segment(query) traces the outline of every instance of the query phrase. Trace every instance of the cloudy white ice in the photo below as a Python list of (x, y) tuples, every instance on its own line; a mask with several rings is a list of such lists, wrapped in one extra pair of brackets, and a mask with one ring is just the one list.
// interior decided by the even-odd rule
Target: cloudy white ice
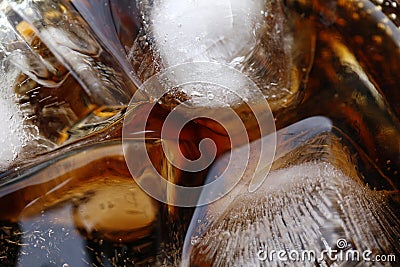
[(167, 67), (186, 62), (201, 61), (215, 61), (228, 64), (240, 60), (251, 51), (256, 42), (255, 32), (257, 27), (261, 22), (263, 16), (264, 0), (252, 0), (248, 1), (238, 0), (192, 0), (188, 1), (176, 0), (156, 0), (153, 4), (151, 15), (152, 26), (151, 30), (157, 50), (163, 62)]
[(19, 71), (12, 67), (8, 68), (1, 66), (0, 69), (0, 142), (0, 169), (4, 168), (10, 164), (16, 157), (28, 140), (28, 134), (24, 131), (23, 117), (22, 113), (17, 103), (17, 98), (14, 93), (13, 88), (15, 81)]

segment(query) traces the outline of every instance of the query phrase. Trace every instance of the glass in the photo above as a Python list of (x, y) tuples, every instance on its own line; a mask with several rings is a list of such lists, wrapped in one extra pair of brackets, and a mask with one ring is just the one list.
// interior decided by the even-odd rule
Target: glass
[[(3, 131), (0, 141), (0, 266), (187, 266), (286, 265), (281, 259), (264, 257), (272, 250), (323, 252), (327, 248), (342, 251), (371, 251), (371, 255), (393, 255), (383, 264), (395, 266), (400, 257), (399, 188), (400, 149), (399, 96), (397, 85), (400, 78), (400, 7), (397, 0), (379, 1), (288, 0), (282, 1), (134, 0), (2, 0), (0, 4), (0, 85)], [(227, 195), (200, 207), (181, 207), (170, 204), (182, 197), (173, 187), (164, 187), (153, 178), (157, 176), (175, 185), (193, 187), (207, 185), (222, 177), (226, 168), (232, 177), (224, 186), (229, 190), (238, 175), (239, 181)], [(371, 264), (363, 259), (333, 259), (325, 256), (315, 262), (303, 261), (289, 262), (300, 266), (319, 265)], [(156, 200), (140, 188), (142, 180), (170, 201), (166, 203)], [(214, 197), (215, 191), (203, 190), (200, 195), (192, 195), (192, 202), (201, 204)], [(203, 158), (211, 163), (204, 168), (192, 170), (187, 165)], [(243, 175), (239, 175), (228, 163), (246, 164)], [(273, 127), (261, 125), (258, 114), (274, 122)], [(272, 161), (263, 157), (269, 153), (276, 154)]]

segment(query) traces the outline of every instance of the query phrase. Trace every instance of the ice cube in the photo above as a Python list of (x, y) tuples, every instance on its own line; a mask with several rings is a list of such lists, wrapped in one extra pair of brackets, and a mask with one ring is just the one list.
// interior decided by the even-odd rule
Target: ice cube
[[(163, 76), (172, 80), (178, 86), (173, 89), (189, 98), (197, 106), (222, 106), (227, 106), (246, 101), (245, 99), (237, 99), (237, 94), (243, 92), (242, 98), (249, 98), (247, 90), (242, 86), (244, 79), (237, 81), (238, 75), (224, 65), (236, 66), (230, 62), (237, 62), (240, 57), (242, 62), (245, 57), (253, 51), (256, 44), (256, 37), (255, 32), (263, 17), (261, 13), (265, 4), (263, 0), (249, 1), (228, 0), (218, 1), (185, 1), (169, 0), (167, 1), (155, 1), (150, 4), (149, 18), (150, 25), (147, 31), (152, 39), (154, 57), (159, 59), (159, 64), (166, 68), (170, 67)], [(197, 62), (212, 62), (216, 64), (204, 65)], [(199, 64), (187, 64), (185, 68), (183, 63), (192, 63), (192, 61)], [(182, 80), (190, 81), (181, 85)], [(194, 74), (193, 79), (188, 77)], [(217, 75), (219, 79), (212, 78)], [(175, 94), (177, 99), (180, 94)], [(173, 88), (165, 88), (170, 91)]]
[[(387, 255), (399, 253), (400, 222), (386, 192), (373, 190), (365, 185), (341, 139), (337, 137), (330, 127), (310, 128), (308, 123), (301, 122), (278, 133), (277, 158), (273, 164), (272, 169), (265, 181), (257, 191), (249, 193), (247, 185), (248, 178), (245, 173), (244, 180), (226, 196), (210, 205), (197, 208), (194, 215), (185, 240), (182, 265), (227, 266), (256, 266), (264, 264), (271, 266), (282, 266), (290, 262), (290, 266), (308, 266), (315, 263), (307, 260), (288, 261), (280, 261), (276, 255), (271, 257), (270, 251), (300, 254), (304, 251), (312, 251), (317, 261), (324, 266), (347, 263), (346, 251), (357, 251), (360, 255), (369, 249), (373, 255), (383, 254)], [(323, 250), (337, 250), (338, 257), (331, 259)], [(265, 253), (268, 257), (260, 257), (260, 252)], [(311, 122), (317, 125), (315, 117)], [(255, 175), (264, 175), (261, 171)], [(204, 192), (205, 197), (210, 193)]]
[[(242, 194), (235, 196), (223, 215), (216, 220), (199, 239), (194, 246), (190, 258), (190, 263), (199, 265), (212, 263), (211, 266), (227, 266), (250, 265), (254, 266), (263, 262), (257, 256), (260, 250), (267, 252), (283, 250), (289, 252), (313, 251), (321, 264), (329, 265), (333, 263), (322, 250), (330, 249), (340, 251), (338, 240), (346, 240), (347, 246), (341, 248), (357, 250), (360, 254), (367, 250), (371, 250), (374, 255), (383, 254), (387, 255), (399, 252), (398, 239), (400, 235), (399, 220), (395, 217), (394, 210), (387, 205), (385, 193), (370, 190), (345, 174), (340, 170), (329, 163), (310, 162), (272, 172), (268, 178), (269, 182), (254, 194)], [(276, 258), (270, 258), (270, 265), (280, 266), (285, 263), (280, 261)], [(307, 266), (307, 262), (290, 262), (296, 266)], [(348, 261), (339, 259), (335, 263), (342, 263)]]
[[(117, 58), (110, 54), (108, 47), (104, 47), (111, 42), (104, 43), (104, 46), (98, 42), (91, 29), (79, 13), (77, 13), (71, 3), (59, 3), (56, 1), (45, 1), (38, 4), (33, 2), (27, 1), (18, 2), (14, 1), (3, 1), (0, 10), (7, 19), (12, 16), (16, 16), (16, 21), (11, 24), (11, 31), (18, 27), (20, 21), (29, 25), (48, 49), (47, 53), (51, 52), (76, 79), (90, 97), (97, 103), (107, 105), (116, 105), (127, 104), (135, 87), (135, 78), (129, 74), (130, 69), (127, 63), (116, 50), (112, 46), (111, 50), (116, 53)], [(22, 34), (20, 37), (29, 44), (29, 48), (36, 53), (34, 46)], [(36, 55), (40, 62), (40, 56)], [(45, 67), (52, 65), (47, 63)], [(100, 39), (104, 36), (99, 36)]]
[(238, 61), (242, 57), (249, 53), (256, 43), (255, 32), (263, 17), (262, 12), (265, 4), (265, 0), (240, 1), (242, 0), (224, 0), (220, 1), (206, 0), (185, 1), (175, 0), (168, 0), (166, 1), (154, 1), (150, 17), (153, 22), (152, 27), (152, 31), (158, 51), (166, 66), (171, 66), (190, 61), (215, 61), (229, 63), (235, 60)]
[[(125, 107), (136, 88), (133, 75), (129, 74), (131, 66), (113, 45), (117, 37), (104, 33), (98, 36), (100, 28), (103, 29), (103, 25), (94, 32), (70, 2), (48, 1), (33, 2), (29, 1), (0, 1), (0, 58), (3, 69), (1, 70), (2, 80), (4, 75), (13, 76), (10, 82), (2, 82), (1, 86), (2, 95), (8, 95), (0, 100), (3, 108), (11, 112), (1, 112), (6, 119), (2, 119), (3, 133), (7, 138), (1, 138), (0, 167), (5, 167), (11, 162), (16, 166), (27, 160), (32, 161), (39, 160), (37, 156), (105, 128), (120, 118)], [(88, 20), (92, 16), (87, 9), (83, 14)], [(112, 23), (109, 19), (101, 21), (110, 27)], [(28, 144), (22, 152), (15, 148), (24, 146)], [(102, 42), (105, 34), (109, 38), (108, 42)], [(89, 22), (97, 22), (103, 17), (99, 15), (98, 20)], [(8, 132), (11, 126), (14, 134)], [(24, 133), (20, 129), (27, 129)], [(38, 142), (29, 142), (32, 139)], [(13, 104), (2, 103), (6, 101)], [(11, 73), (11, 68), (16, 71)], [(14, 161), (18, 153), (19, 157)]]
[[(233, 0), (213, 1), (207, 0), (179, 1), (175, 0), (159, 1), (144, 0), (139, 2), (139, 9), (141, 14), (143, 29), (133, 44), (128, 56), (138, 76), (143, 82), (163, 69), (190, 62), (212, 62), (233, 67), (247, 76), (257, 85), (271, 106), (274, 111), (296, 104), (302, 98), (299, 94), (311, 65), (314, 42), (312, 25), (301, 16), (292, 10), (286, 9), (284, 3), (259, 0), (245, 1)], [(302, 25), (299, 31), (298, 26)]]
[(0, 112), (1, 116), (0, 121), (0, 128), (2, 129), (0, 133), (0, 170), (6, 168), (17, 156), (21, 150), (30, 139), (29, 135), (24, 128), (24, 121), (22, 113), (17, 103), (17, 98), (13, 91), (14, 84), (19, 72), (17, 69), (11, 66), (5, 66), (3, 62), (0, 68)]

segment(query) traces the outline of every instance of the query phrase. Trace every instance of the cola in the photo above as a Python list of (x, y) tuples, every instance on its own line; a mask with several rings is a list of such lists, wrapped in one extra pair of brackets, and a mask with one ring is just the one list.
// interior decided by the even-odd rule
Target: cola
[[(302, 234), (303, 241), (284, 242), (275, 235), (295, 235), (296, 231), (279, 223), (260, 219), (265, 214), (270, 215), (278, 205), (283, 211), (281, 218), (297, 223), (306, 216), (289, 216), (292, 210), (308, 208), (302, 201), (309, 201), (315, 209), (308, 209), (309, 213), (338, 212), (338, 199), (344, 198), (353, 209), (344, 209), (346, 216), (358, 219), (353, 221), (331, 220), (333, 227), (327, 230), (330, 244), (351, 232), (354, 240), (349, 240), (351, 248), (365, 249), (361, 233), (352, 231), (361, 225), (363, 216), (377, 218), (362, 231), (373, 233), (366, 239), (374, 252), (399, 255), (399, 212), (398, 183), (400, 141), (397, 96), (399, 53), (398, 45), (399, 9), (397, 1), (347, 1), (310, 1), (266, 2), (259, 11), (257, 3), (246, 11), (234, 0), (231, 14), (244, 27), (228, 29), (223, 19), (220, 23), (223, 33), (193, 29), (194, 37), (187, 33), (171, 37), (187, 26), (187, 18), (177, 22), (168, 20), (168, 8), (179, 8), (174, 1), (103, 1), (99, 4), (91, 1), (39, 1), (35, 7), (47, 15), (44, 21), (29, 21), (21, 6), (2, 3), (2, 13), (34, 51), (33, 55), (22, 46), (7, 46), (1, 52), (11, 52), (19, 48), (25, 51), (23, 65), (10, 56), (4, 68), (16, 73), (14, 91), (30, 136), (25, 147), (0, 176), (0, 264), (6, 266), (72, 266), (103, 265), (120, 266), (179, 265), (183, 254), (186, 265), (227, 266), (232, 262), (239, 264), (263, 264), (256, 256), (260, 245), (277, 248), (291, 245), (317, 249), (322, 248), (320, 235)], [(150, 79), (160, 73), (171, 82), (185, 77), (172, 74), (173, 66), (200, 60), (217, 61), (245, 74), (261, 91), (271, 108), (278, 133), (277, 149), (302, 145), (272, 163), (272, 172), (254, 195), (248, 193), (247, 184), (233, 189), (243, 195), (229, 205), (218, 200), (204, 209), (218, 212), (216, 217), (197, 217), (195, 209), (178, 207), (157, 201), (140, 188), (138, 182), (157, 175), (174, 184), (189, 187), (201, 186), (220, 176), (227, 166), (224, 155), (269, 136), (270, 132), (263, 133), (257, 121), (258, 110), (252, 110), (252, 100), (212, 102), (224, 95), (222, 87), (198, 84), (154, 87)], [(329, 134), (310, 138), (301, 138), (307, 130), (295, 132), (285, 130), (303, 120), (317, 115), (329, 118), (333, 127)], [(123, 118), (130, 118), (128, 148), (142, 156), (138, 143), (144, 143), (150, 163), (143, 158), (135, 159), (133, 170), (123, 152)], [(180, 152), (192, 162), (203, 156), (214, 160), (208, 167), (193, 172), (176, 167), (169, 160)], [(66, 52), (55, 45), (40, 23), (63, 31), (55, 32), (60, 35), (71, 32), (78, 36)], [(194, 110), (204, 116), (188, 121), (175, 141), (173, 134), (179, 125), (167, 125), (163, 136), (164, 122), (183, 102), (186, 108), (175, 112), (175, 120), (190, 118)], [(279, 177), (294, 177), (302, 181), (291, 187), (278, 187), (275, 194), (267, 190), (269, 178), (276, 182)], [(268, 224), (261, 237), (252, 238), (252, 227), (261, 222)], [(211, 1), (199, 7), (183, 6), (181, 12), (192, 14), (206, 10)], [(188, 229), (200, 219), (206, 221), (199, 234)], [(229, 110), (234, 110), (246, 130), (238, 130)], [(180, 198), (178, 192), (167, 188), (163, 193), (172, 201)], [(303, 182), (315, 188), (327, 186), (319, 195), (304, 189)], [(320, 198), (336, 203), (329, 209), (319, 206)], [(209, 138), (216, 145), (214, 158), (212, 145), (205, 144), (200, 150), (202, 140)], [(258, 19), (248, 22), (242, 10)], [(245, 40), (238, 45), (235, 40), (235, 32)], [(234, 227), (243, 227), (243, 235), (235, 234)], [(213, 44), (214, 34), (226, 38)], [(138, 89), (143, 94), (128, 102)], [(239, 238), (246, 241), (238, 246), (232, 243)], [(212, 12), (203, 16), (210, 20), (216, 17)], [(191, 47), (194, 53), (184, 52), (185, 46)], [(138, 125), (146, 119), (144, 132)], [(225, 11), (228, 0), (218, 7)], [(338, 262), (325, 260), (324, 264), (333, 265)], [(254, 37), (246, 31), (256, 28)], [(155, 93), (162, 93), (159, 99), (153, 99)], [(304, 220), (314, 227), (315, 220)], [(307, 179), (299, 175), (310, 171)], [(188, 243), (193, 247), (189, 252), (185, 249)], [(185, 35), (194, 39), (185, 43)], [(231, 73), (223, 69), (218, 69), (218, 73)], [(177, 54), (169, 54), (173, 49), (180, 50)], [(257, 168), (247, 167), (248, 174)], [(194, 195), (193, 202), (203, 197)], [(80, 56), (67, 58), (76, 52)], [(99, 87), (92, 81), (102, 81)]]

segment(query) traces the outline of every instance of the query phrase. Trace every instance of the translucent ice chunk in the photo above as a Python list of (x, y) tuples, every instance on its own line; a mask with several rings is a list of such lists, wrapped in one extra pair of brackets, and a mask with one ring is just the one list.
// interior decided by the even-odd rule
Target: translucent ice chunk
[(4, 12), (0, 12), (0, 50), (4, 57), (29, 77), (48, 87), (55, 87), (61, 84), (64, 80), (67, 74), (67, 73), (55, 57), (50, 53), (43, 55), (34, 50), (39, 50), (38, 45), (31, 46), (29, 43), (34, 37), (34, 31), (26, 22), (19, 23), (19, 20), (15, 19), (18, 15), (14, 12), (3, 2), (1, 6)]
[[(1, 105), (6, 109), (13, 107), (12, 116), (7, 112), (3, 112), (7, 119), (2, 119), (3, 133), (8, 136), (7, 131), (12, 126), (11, 131), (18, 132), (2, 140), (1, 165), (6, 169), (19, 166), (28, 161), (35, 161), (38, 155), (53, 151), (54, 149), (90, 135), (95, 132), (105, 129), (120, 118), (131, 96), (136, 89), (136, 82), (130, 65), (116, 35), (113, 23), (107, 7), (93, 9), (85, 3), (79, 3), (79, 13), (71, 1), (11, 1), (0, 1), (0, 60), (6, 76), (14, 75), (11, 82), (1, 83), (2, 91), (7, 90), (0, 102), (11, 100), (9, 104)], [(22, 128), (26, 129), (25, 135), (29, 135), (36, 142), (29, 142), (18, 134)], [(18, 148), (28, 144), (21, 152), (14, 148), (19, 141)], [(97, 20), (92, 19), (96, 10), (105, 12), (97, 14)], [(9, 73), (11, 68), (19, 69), (15, 72)]]
[[(135, 78), (126, 72), (130, 70), (118, 51), (106, 43), (117, 56), (111, 55), (108, 51), (108, 47), (104, 46), (98, 42), (92, 31), (85, 21), (74, 9), (69, 2), (53, 1), (1, 1), (0, 11), (4, 17), (11, 21), (7, 30), (11, 32), (18, 32), (18, 28), (23, 23), (29, 26), (32, 32), (36, 34), (48, 49), (47, 54), (52, 53), (57, 60), (62, 63), (63, 67), (69, 70), (90, 97), (95, 99), (98, 104), (115, 105), (126, 104), (135, 89)], [(18, 65), (23, 65), (30, 58), (36, 65), (37, 71), (48, 72), (57, 74), (57, 67), (52, 66), (52, 62), (47, 62), (41, 56), (34, 53), (35, 48), (23, 34), (18, 33), (16, 38), (19, 43), (27, 42), (20, 53), (11, 49), (11, 55), (22, 58)], [(26, 70), (26, 66), (23, 66), (25, 73), (29, 73), (39, 82), (46, 85), (50, 83), (37, 78), (41, 76), (31, 70)]]
[[(310, 266), (315, 260), (324, 266), (345, 263), (349, 260), (342, 255), (347, 251), (362, 253), (369, 249), (373, 255), (384, 254), (399, 254), (400, 248), (397, 240), (400, 236), (400, 222), (385, 192), (372, 190), (364, 185), (346, 149), (329, 127), (317, 128), (309, 128), (310, 121), (317, 122), (315, 118), (308, 121), (298, 123), (295, 128), (288, 127), (286, 132), (278, 132), (278, 144), (277, 151), (278, 157), (273, 164), (272, 170), (257, 191), (249, 193), (247, 184), (241, 183), (223, 198), (210, 205), (197, 208), (194, 215), (185, 240), (182, 265), (219, 266), (256, 266), (265, 264), (269, 266), (282, 266), (290, 262), (290, 266)], [(269, 258), (264, 256), (271, 256), (271, 251), (293, 252), (312, 251), (315, 257), (309, 260), (280, 261), (276, 255)], [(330, 258), (323, 250), (337, 250), (339, 256)], [(210, 193), (204, 192), (205, 197)], [(261, 171), (255, 175), (262, 175)], [(218, 173), (218, 164), (215, 171)]]

